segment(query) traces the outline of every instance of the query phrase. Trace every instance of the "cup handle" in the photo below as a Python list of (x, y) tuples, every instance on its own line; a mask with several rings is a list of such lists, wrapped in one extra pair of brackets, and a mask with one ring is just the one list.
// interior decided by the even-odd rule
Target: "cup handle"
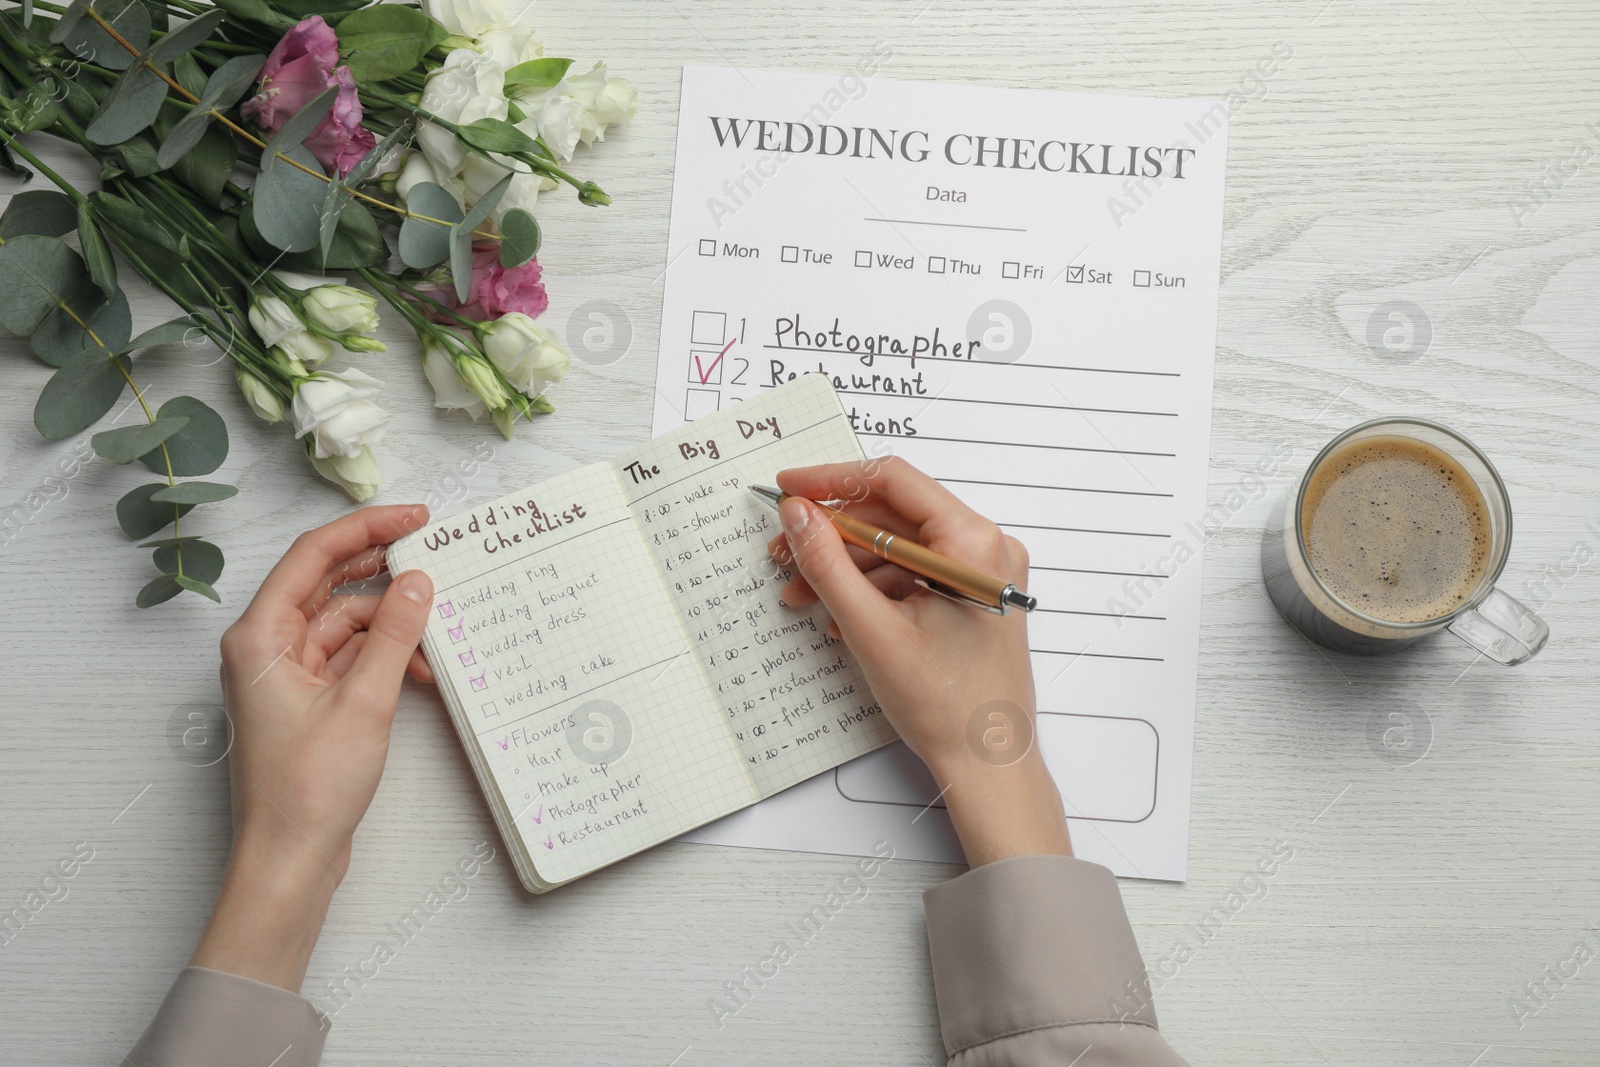
[(1541, 650), (1549, 637), (1549, 627), (1537, 614), (1510, 595), (1495, 589), (1477, 606), (1464, 612), (1448, 625), (1448, 630), (1492, 660), (1505, 665), (1519, 664), (1531, 658)]

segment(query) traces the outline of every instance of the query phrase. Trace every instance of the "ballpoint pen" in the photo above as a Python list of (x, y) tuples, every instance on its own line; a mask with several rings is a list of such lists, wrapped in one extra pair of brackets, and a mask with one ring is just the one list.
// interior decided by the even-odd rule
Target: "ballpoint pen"
[[(998, 614), (1006, 614), (1013, 605), (1029, 613), (1036, 608), (1037, 599), (1018, 589), (1015, 584), (944, 556), (908, 539), (891, 533), (828, 505), (813, 501), (814, 506), (830, 520), (845, 542), (872, 553), (919, 576), (917, 584), (948, 598)], [(751, 490), (764, 502), (775, 508), (789, 495), (773, 487), (751, 486)]]

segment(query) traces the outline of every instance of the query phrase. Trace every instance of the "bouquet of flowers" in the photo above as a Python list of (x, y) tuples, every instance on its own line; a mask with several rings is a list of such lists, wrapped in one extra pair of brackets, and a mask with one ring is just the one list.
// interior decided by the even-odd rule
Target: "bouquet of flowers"
[[(537, 257), (542, 239), (534, 211), (538, 194), (568, 184), (588, 206), (610, 203), (599, 186), (567, 172), (574, 154), (635, 113), (636, 91), (600, 64), (576, 73), (571, 59), (546, 57), (538, 36), (513, 24), (499, 0), (427, 0), (423, 7), (358, 0), (100, 0), (23, 0), (0, 14), (0, 168), (25, 180), (40, 172), (58, 188), (18, 193), (0, 216), (0, 326), (30, 339), (32, 353), (55, 370), (34, 407), (36, 428), (47, 439), (62, 439), (95, 425), (131, 388), (145, 421), (93, 434), (94, 453), (114, 463), (141, 462), (161, 479), (130, 490), (115, 506), (122, 531), (152, 550), (159, 574), (137, 596), (139, 606), (158, 604), (186, 590), (215, 599), (223, 552), (180, 526), (191, 508), (236, 495), (234, 486), (196, 479), (216, 471), (226, 457), (229, 436), (222, 416), (195, 397), (175, 396), (155, 407), (134, 381), (133, 360), (160, 344), (211, 343), (223, 351), (251, 411), (270, 424), (287, 420), (313, 468), (362, 502), (382, 484), (373, 450), (390, 416), (376, 401), (383, 383), (359, 368), (329, 369), (334, 354), (384, 351), (375, 335), (380, 299), (412, 326), (437, 406), (489, 418), (508, 439), (517, 420), (553, 410), (543, 391), (564, 376), (570, 359), (558, 339), (534, 321), (548, 304)], [(99, 188), (80, 191), (42, 161), (21, 138), (38, 131), (69, 143), (99, 164)], [(169, 297), (184, 314), (135, 337), (119, 277), (127, 266)], [(365, 289), (329, 281), (328, 272), (359, 276)]]

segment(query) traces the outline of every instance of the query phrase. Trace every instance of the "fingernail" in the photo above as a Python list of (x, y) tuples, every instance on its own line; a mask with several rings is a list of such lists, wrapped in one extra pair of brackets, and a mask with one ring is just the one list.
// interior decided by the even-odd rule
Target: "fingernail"
[(394, 583), (400, 595), (420, 604), (426, 602), (432, 594), (432, 584), (427, 575), (419, 570), (412, 570), (405, 573), (396, 578)]
[(780, 518), (787, 533), (791, 535), (799, 533), (804, 530), (810, 519), (810, 510), (804, 502), (797, 499), (791, 498), (784, 501), (780, 508)]

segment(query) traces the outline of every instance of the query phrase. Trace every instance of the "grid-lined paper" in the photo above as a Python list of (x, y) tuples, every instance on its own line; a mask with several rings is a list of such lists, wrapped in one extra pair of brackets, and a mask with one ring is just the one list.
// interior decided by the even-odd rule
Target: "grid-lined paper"
[(825, 638), (821, 612), (787, 610), (776, 597), (789, 575), (771, 564), (764, 546), (776, 532), (776, 515), (747, 491), (784, 467), (861, 458), (861, 451), (827, 380), (812, 376), (657, 439), (611, 463), (591, 465), (433, 524), (390, 547), (390, 569), (421, 568), (432, 576), (437, 593), (422, 645), (524, 885), (539, 892), (717, 818), (894, 739), (843, 644)]

